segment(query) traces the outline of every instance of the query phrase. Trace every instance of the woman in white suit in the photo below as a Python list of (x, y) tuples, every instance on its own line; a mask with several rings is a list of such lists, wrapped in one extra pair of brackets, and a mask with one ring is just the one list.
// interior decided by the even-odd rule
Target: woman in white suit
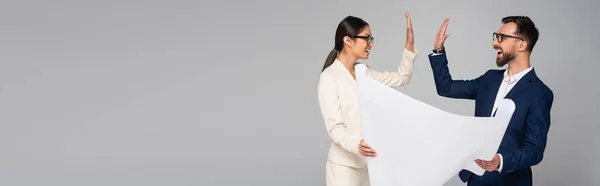
[[(374, 38), (368, 24), (363, 19), (352, 16), (348, 16), (340, 22), (337, 28), (335, 38), (335, 46), (327, 58), (321, 73), (318, 86), (318, 100), (327, 131), (331, 140), (326, 167), (326, 186), (369, 186), (369, 180), (365, 157), (372, 157), (376, 156), (375, 150), (370, 148), (368, 144), (363, 141), (362, 134), (362, 128), (357, 107), (355, 74), (354, 66), (358, 59), (368, 59), (369, 52), (373, 45)], [(411, 79), (413, 72), (413, 66), (418, 52), (414, 49), (414, 38), (409, 14), (405, 13), (407, 26), (405, 47), (398, 68), (397, 72), (386, 72), (378, 71), (368, 68), (368, 75), (386, 85), (394, 87), (407, 84)]]

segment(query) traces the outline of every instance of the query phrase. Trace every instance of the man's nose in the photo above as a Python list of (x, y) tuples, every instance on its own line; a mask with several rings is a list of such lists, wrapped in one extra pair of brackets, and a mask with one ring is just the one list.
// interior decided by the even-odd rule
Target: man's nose
[(495, 47), (493, 48), (499, 47), (499, 43), (495, 38), (492, 43), (492, 47)]

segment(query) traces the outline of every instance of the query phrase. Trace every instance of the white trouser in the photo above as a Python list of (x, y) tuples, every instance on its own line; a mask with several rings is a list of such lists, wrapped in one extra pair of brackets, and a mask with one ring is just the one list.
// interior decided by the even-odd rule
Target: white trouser
[(369, 181), (368, 172), (367, 168), (356, 168), (340, 165), (327, 161), (326, 166), (326, 186), (370, 186)]

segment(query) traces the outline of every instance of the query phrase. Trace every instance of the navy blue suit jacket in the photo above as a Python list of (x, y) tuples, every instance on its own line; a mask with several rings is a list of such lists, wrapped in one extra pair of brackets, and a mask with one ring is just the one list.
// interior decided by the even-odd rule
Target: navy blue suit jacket
[[(505, 98), (512, 99), (516, 107), (498, 150), (503, 158), (503, 167), (501, 171), (486, 172), (482, 177), (465, 170), (460, 171), (459, 176), (462, 181), (474, 186), (481, 185), (493, 185), (528, 186), (532, 185), (532, 172), (530, 167), (536, 165), (541, 162), (546, 147), (547, 135), (550, 125), (550, 112), (553, 101), (553, 92), (536, 76), (536, 72), (532, 69), (518, 81)], [(482, 117), (490, 117), (499, 87), (504, 77), (504, 70), (489, 70), (484, 74), (474, 79), (466, 80), (453, 80), (449, 72), (447, 56), (443, 53), (438, 55), (429, 55), (430, 62), (438, 95), (451, 98), (475, 100), (475, 116)]]

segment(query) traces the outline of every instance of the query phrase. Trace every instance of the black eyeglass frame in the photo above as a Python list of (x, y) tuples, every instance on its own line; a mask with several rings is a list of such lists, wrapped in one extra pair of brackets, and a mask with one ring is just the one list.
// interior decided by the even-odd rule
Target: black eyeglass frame
[(493, 40), (497, 40), (498, 42), (502, 42), (505, 37), (507, 38), (511, 38), (518, 39), (523, 41), (527, 41), (526, 40), (520, 37), (511, 35), (504, 34), (496, 32), (493, 32)]
[(372, 36), (349, 36), (347, 37), (356, 38), (361, 38), (366, 40), (367, 41), (367, 45), (371, 45), (369, 44), (374, 43), (374, 39), (376, 39)]

